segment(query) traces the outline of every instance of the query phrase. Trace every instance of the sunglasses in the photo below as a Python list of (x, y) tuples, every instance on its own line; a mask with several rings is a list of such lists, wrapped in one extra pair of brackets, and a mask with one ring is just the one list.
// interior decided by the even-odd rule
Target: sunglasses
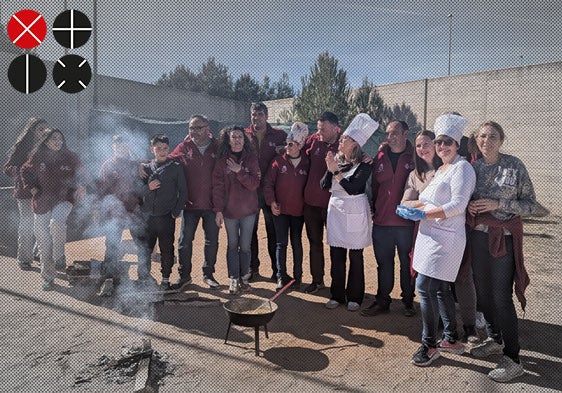
[(451, 146), (456, 142), (452, 139), (449, 138), (445, 139), (437, 139), (433, 141), (434, 145), (439, 146), (443, 145), (446, 146)]

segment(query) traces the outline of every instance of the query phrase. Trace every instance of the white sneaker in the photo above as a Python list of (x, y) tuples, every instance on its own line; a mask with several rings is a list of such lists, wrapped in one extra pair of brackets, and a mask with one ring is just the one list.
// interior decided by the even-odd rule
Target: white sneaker
[(470, 354), (475, 357), (480, 358), (484, 358), (496, 354), (502, 354), (504, 346), (503, 344), (499, 344), (492, 338), (487, 338), (482, 344), (475, 346), (470, 349)]
[(341, 304), (335, 300), (331, 299), (325, 304), (325, 307), (328, 309), (334, 309), (336, 308)]
[(230, 294), (238, 294), (239, 292), (239, 280), (235, 278), (230, 278), (230, 282), (229, 291)]
[(347, 305), (347, 310), (353, 312), (358, 311), (360, 308), (360, 304), (357, 303), (357, 302), (350, 301)]
[(217, 288), (221, 285), (212, 277), (214, 276), (204, 276), (203, 281), (206, 284), (211, 288)]
[(517, 363), (507, 356), (503, 356), (498, 364), (495, 369), (489, 372), (488, 375), (491, 379), (497, 382), (507, 382), (517, 377), (522, 376), (525, 372), (521, 363)]
[(109, 279), (105, 279), (97, 295), (101, 297), (107, 297), (112, 296), (114, 290), (113, 279), (111, 278), (107, 278)]

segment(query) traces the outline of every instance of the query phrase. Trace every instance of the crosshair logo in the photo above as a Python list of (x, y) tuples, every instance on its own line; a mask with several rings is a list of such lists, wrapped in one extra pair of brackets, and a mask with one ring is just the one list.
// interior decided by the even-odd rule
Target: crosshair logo
[(76, 93), (81, 91), (86, 88), (90, 81), (91, 77), (91, 69), (87, 61), (79, 55), (67, 55), (60, 58), (55, 64), (53, 70), (53, 79), (58, 88), (68, 93)]

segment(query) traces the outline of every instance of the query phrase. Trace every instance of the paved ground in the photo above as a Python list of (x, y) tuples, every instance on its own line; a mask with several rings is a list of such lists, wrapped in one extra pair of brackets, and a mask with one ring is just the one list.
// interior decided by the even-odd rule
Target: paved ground
[[(269, 340), (260, 332), (260, 357), (254, 356), (252, 328), (233, 327), (227, 344), (223, 344), (228, 320), (222, 307), (216, 303), (194, 303), (186, 305), (147, 304), (146, 300), (123, 292), (112, 298), (98, 298), (94, 286), (70, 286), (63, 275), (58, 278), (55, 292), (42, 292), (38, 270), (21, 272), (12, 258), (0, 257), (0, 340), (3, 352), (0, 368), (0, 392), (132, 392), (134, 383), (108, 384), (100, 377), (75, 387), (74, 382), (78, 374), (103, 355), (118, 356), (122, 348), (150, 337), (154, 349), (167, 355), (175, 370), (163, 380), (159, 392), (216, 391), (247, 391), (320, 392), (337, 390), (355, 392), (389, 391), (555, 391), (562, 388), (562, 308), (560, 300), (562, 288), (560, 217), (550, 216), (528, 222), (525, 227), (525, 252), (532, 285), (528, 288), (528, 307), (525, 317), (520, 313), (522, 357), (527, 374), (508, 385), (490, 382), (486, 375), (499, 359), (476, 360), (467, 355), (445, 354), (429, 368), (417, 368), (409, 362), (419, 344), (421, 329), (420, 317), (405, 318), (399, 301), (393, 302), (390, 315), (367, 319), (342, 308), (327, 310), (323, 306), (330, 294), (327, 288), (311, 296), (294, 290), (278, 298), (279, 309), (269, 325)], [(219, 291), (205, 288), (198, 275), (201, 258), (200, 249), (195, 253), (194, 284), (187, 290), (205, 300), (218, 299), (223, 302), (229, 299), (225, 268), (225, 234), (223, 230), (216, 277), (223, 285)], [(67, 244), (68, 261), (102, 257), (101, 239), (90, 239)], [(374, 253), (370, 247), (365, 252), (368, 297), (363, 306), (369, 305), (376, 287)], [(274, 283), (263, 281), (254, 284), (252, 293), (243, 296), (268, 298), (274, 294)], [(136, 278), (134, 256), (127, 254), (131, 276)], [(153, 263), (153, 275), (159, 279), (158, 264)], [(398, 299), (399, 291), (396, 287), (392, 297)], [(202, 245), (200, 229), (196, 241)], [(303, 281), (309, 282), (310, 276), (306, 274)], [(265, 242), (262, 227), (261, 238)]]

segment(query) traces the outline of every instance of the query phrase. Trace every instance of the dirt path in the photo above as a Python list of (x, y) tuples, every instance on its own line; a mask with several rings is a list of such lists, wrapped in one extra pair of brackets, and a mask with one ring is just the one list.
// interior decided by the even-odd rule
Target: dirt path
[[(431, 368), (418, 368), (410, 364), (411, 355), (418, 348), (421, 332), (421, 317), (405, 318), (399, 301), (393, 302), (390, 315), (366, 318), (341, 308), (330, 310), (323, 308), (330, 291), (325, 289), (313, 295), (291, 292), (278, 298), (279, 309), (268, 327), (269, 340), (260, 332), (261, 357), (254, 357), (254, 329), (233, 326), (228, 344), (224, 344), (228, 320), (222, 307), (215, 302), (181, 305), (147, 304), (146, 299), (120, 294), (112, 298), (98, 298), (94, 286), (70, 286), (61, 275), (54, 292), (41, 292), (39, 271), (21, 272), (12, 258), (0, 257), (0, 340), (4, 354), (0, 363), (0, 392), (132, 392), (134, 383), (107, 383), (102, 375), (75, 386), (76, 377), (90, 364), (96, 364), (103, 355), (118, 356), (121, 350), (150, 337), (154, 350), (166, 355), (174, 373), (165, 377), (159, 392), (216, 391), (329, 391), (338, 390), (354, 392), (387, 391), (552, 391), (562, 388), (562, 304), (562, 283), (560, 217), (550, 216), (525, 223), (525, 252), (531, 283), (527, 291), (528, 303), (526, 315), (520, 321), (522, 357), (527, 373), (513, 383), (501, 385), (489, 381), (486, 374), (499, 358), (476, 360), (467, 355), (444, 354)], [(231, 298), (226, 291), (225, 233), (221, 231), (221, 243), (216, 277), (223, 286), (217, 291), (204, 287), (199, 275), (201, 252), (198, 246), (194, 256), (194, 283), (189, 290), (204, 300), (218, 299), (223, 302)], [(67, 244), (68, 260), (101, 258), (103, 250), (100, 238)], [(365, 250), (367, 290), (364, 306), (370, 304), (376, 288), (376, 269), (372, 248)], [(274, 283), (264, 281), (253, 284), (254, 290), (248, 296), (271, 297), (274, 293)], [(158, 265), (153, 263), (153, 275), (159, 279)], [(310, 282), (306, 259), (304, 282)], [(196, 242), (202, 245), (202, 232), (198, 230)], [(392, 298), (398, 299), (399, 291), (397, 284)], [(134, 278), (135, 265), (131, 262), (131, 273)], [(127, 260), (134, 261), (133, 255), (126, 255)], [(266, 237), (261, 227), (261, 238)], [(268, 259), (262, 254), (262, 263)]]

